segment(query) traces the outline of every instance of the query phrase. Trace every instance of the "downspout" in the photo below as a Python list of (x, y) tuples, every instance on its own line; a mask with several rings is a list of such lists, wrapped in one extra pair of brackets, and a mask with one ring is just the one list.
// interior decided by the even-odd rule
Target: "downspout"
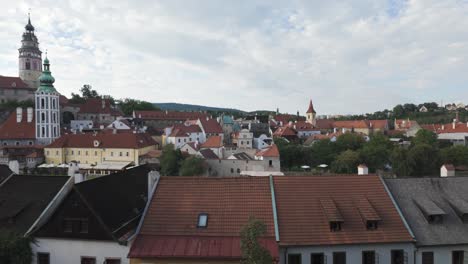
[(276, 203), (275, 193), (274, 186), (273, 177), (271, 174), (269, 177), (270, 185), (270, 187), (272, 203), (273, 214), (275, 231), (275, 237), (277, 242), (281, 241), (280, 240), (279, 233), (278, 221)]

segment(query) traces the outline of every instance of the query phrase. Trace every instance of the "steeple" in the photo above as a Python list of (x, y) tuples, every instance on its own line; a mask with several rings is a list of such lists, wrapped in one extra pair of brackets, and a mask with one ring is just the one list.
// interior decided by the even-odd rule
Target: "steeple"
[(312, 100), (310, 100), (309, 106), (307, 112), (305, 113), (316, 113), (313, 106)]
[(59, 94), (53, 85), (55, 80), (50, 71), (50, 63), (46, 52), (46, 57), (44, 61), (44, 69), (39, 79), (40, 85), (35, 94), (36, 127), (36, 137), (39, 144), (47, 145), (60, 136), (60, 113)]
[(315, 126), (316, 124), (316, 112), (313, 106), (312, 100), (310, 100), (309, 106), (307, 111), (306, 114), (306, 121), (311, 124)]
[(54, 88), (53, 83), (55, 82), (55, 78), (52, 75), (50, 69), (50, 63), (47, 57), (47, 51), (46, 53), (46, 57), (44, 61), (44, 69), (40, 77), (39, 76), (40, 85), (37, 90), (38, 93), (42, 92), (45, 93), (57, 93), (56, 89)]
[(38, 79), (41, 74), (42, 68), (42, 62), (41, 55), (42, 53), (39, 48), (39, 43), (37, 38), (34, 33), (35, 29), (31, 22), (30, 15), (28, 12), (28, 22), (25, 27), (25, 31), (22, 36), (21, 46), (19, 49), (19, 77), (25, 82), (32, 88), (36, 88), (40, 85)]

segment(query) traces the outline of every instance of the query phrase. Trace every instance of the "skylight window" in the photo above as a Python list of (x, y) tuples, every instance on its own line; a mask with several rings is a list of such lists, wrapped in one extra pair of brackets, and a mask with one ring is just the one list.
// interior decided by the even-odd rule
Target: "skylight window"
[(204, 213), (200, 213), (202, 214), (199, 214), (198, 218), (198, 222), (197, 227), (200, 228), (205, 228), (207, 227), (208, 215), (209, 214)]

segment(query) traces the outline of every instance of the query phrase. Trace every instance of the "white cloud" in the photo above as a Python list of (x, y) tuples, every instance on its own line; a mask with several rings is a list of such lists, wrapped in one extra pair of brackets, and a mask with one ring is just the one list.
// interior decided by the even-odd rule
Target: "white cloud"
[(248, 110), (277, 108), (292, 113), (306, 111), (308, 99), (312, 97), (319, 113), (355, 113), (379, 110), (400, 103), (444, 100), (467, 101), (468, 61), (468, 2), (453, 0), (444, 1), (422, 0), (400, 1), (289, 1), (157, 1), (109, 1), (73, 0), (67, 1), (0, 1), (6, 12), (0, 13), (0, 73), (4, 75), (17, 75), (17, 51), (28, 8), (32, 8), (32, 20), (40, 40), (42, 50), (48, 49), (57, 88), (66, 95), (77, 91), (82, 84), (89, 83), (101, 93), (109, 93), (117, 97), (131, 97), (156, 102), (180, 102), (239, 108)]

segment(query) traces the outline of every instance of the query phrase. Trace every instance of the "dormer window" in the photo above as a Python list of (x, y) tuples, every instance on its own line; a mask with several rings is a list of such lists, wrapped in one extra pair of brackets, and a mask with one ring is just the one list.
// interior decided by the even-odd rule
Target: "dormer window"
[(366, 222), (366, 226), (367, 230), (377, 230), (378, 228), (378, 221), (374, 220), (369, 220)]
[(443, 215), (428, 215), (427, 218), (428, 222), (432, 224), (439, 224), (443, 222)]
[(208, 218), (208, 214), (204, 213), (202, 213), (198, 215), (198, 219), (197, 226), (199, 228), (206, 228), (207, 226)]
[(447, 214), (436, 204), (431, 200), (428, 198), (422, 198), (415, 200), (415, 202), (418, 207), (428, 222), (428, 223), (433, 224), (439, 224), (443, 222), (443, 216)]
[(342, 222), (338, 221), (331, 221), (330, 223), (329, 221), (330, 227), (330, 231), (332, 232), (336, 232), (341, 231), (342, 227)]

